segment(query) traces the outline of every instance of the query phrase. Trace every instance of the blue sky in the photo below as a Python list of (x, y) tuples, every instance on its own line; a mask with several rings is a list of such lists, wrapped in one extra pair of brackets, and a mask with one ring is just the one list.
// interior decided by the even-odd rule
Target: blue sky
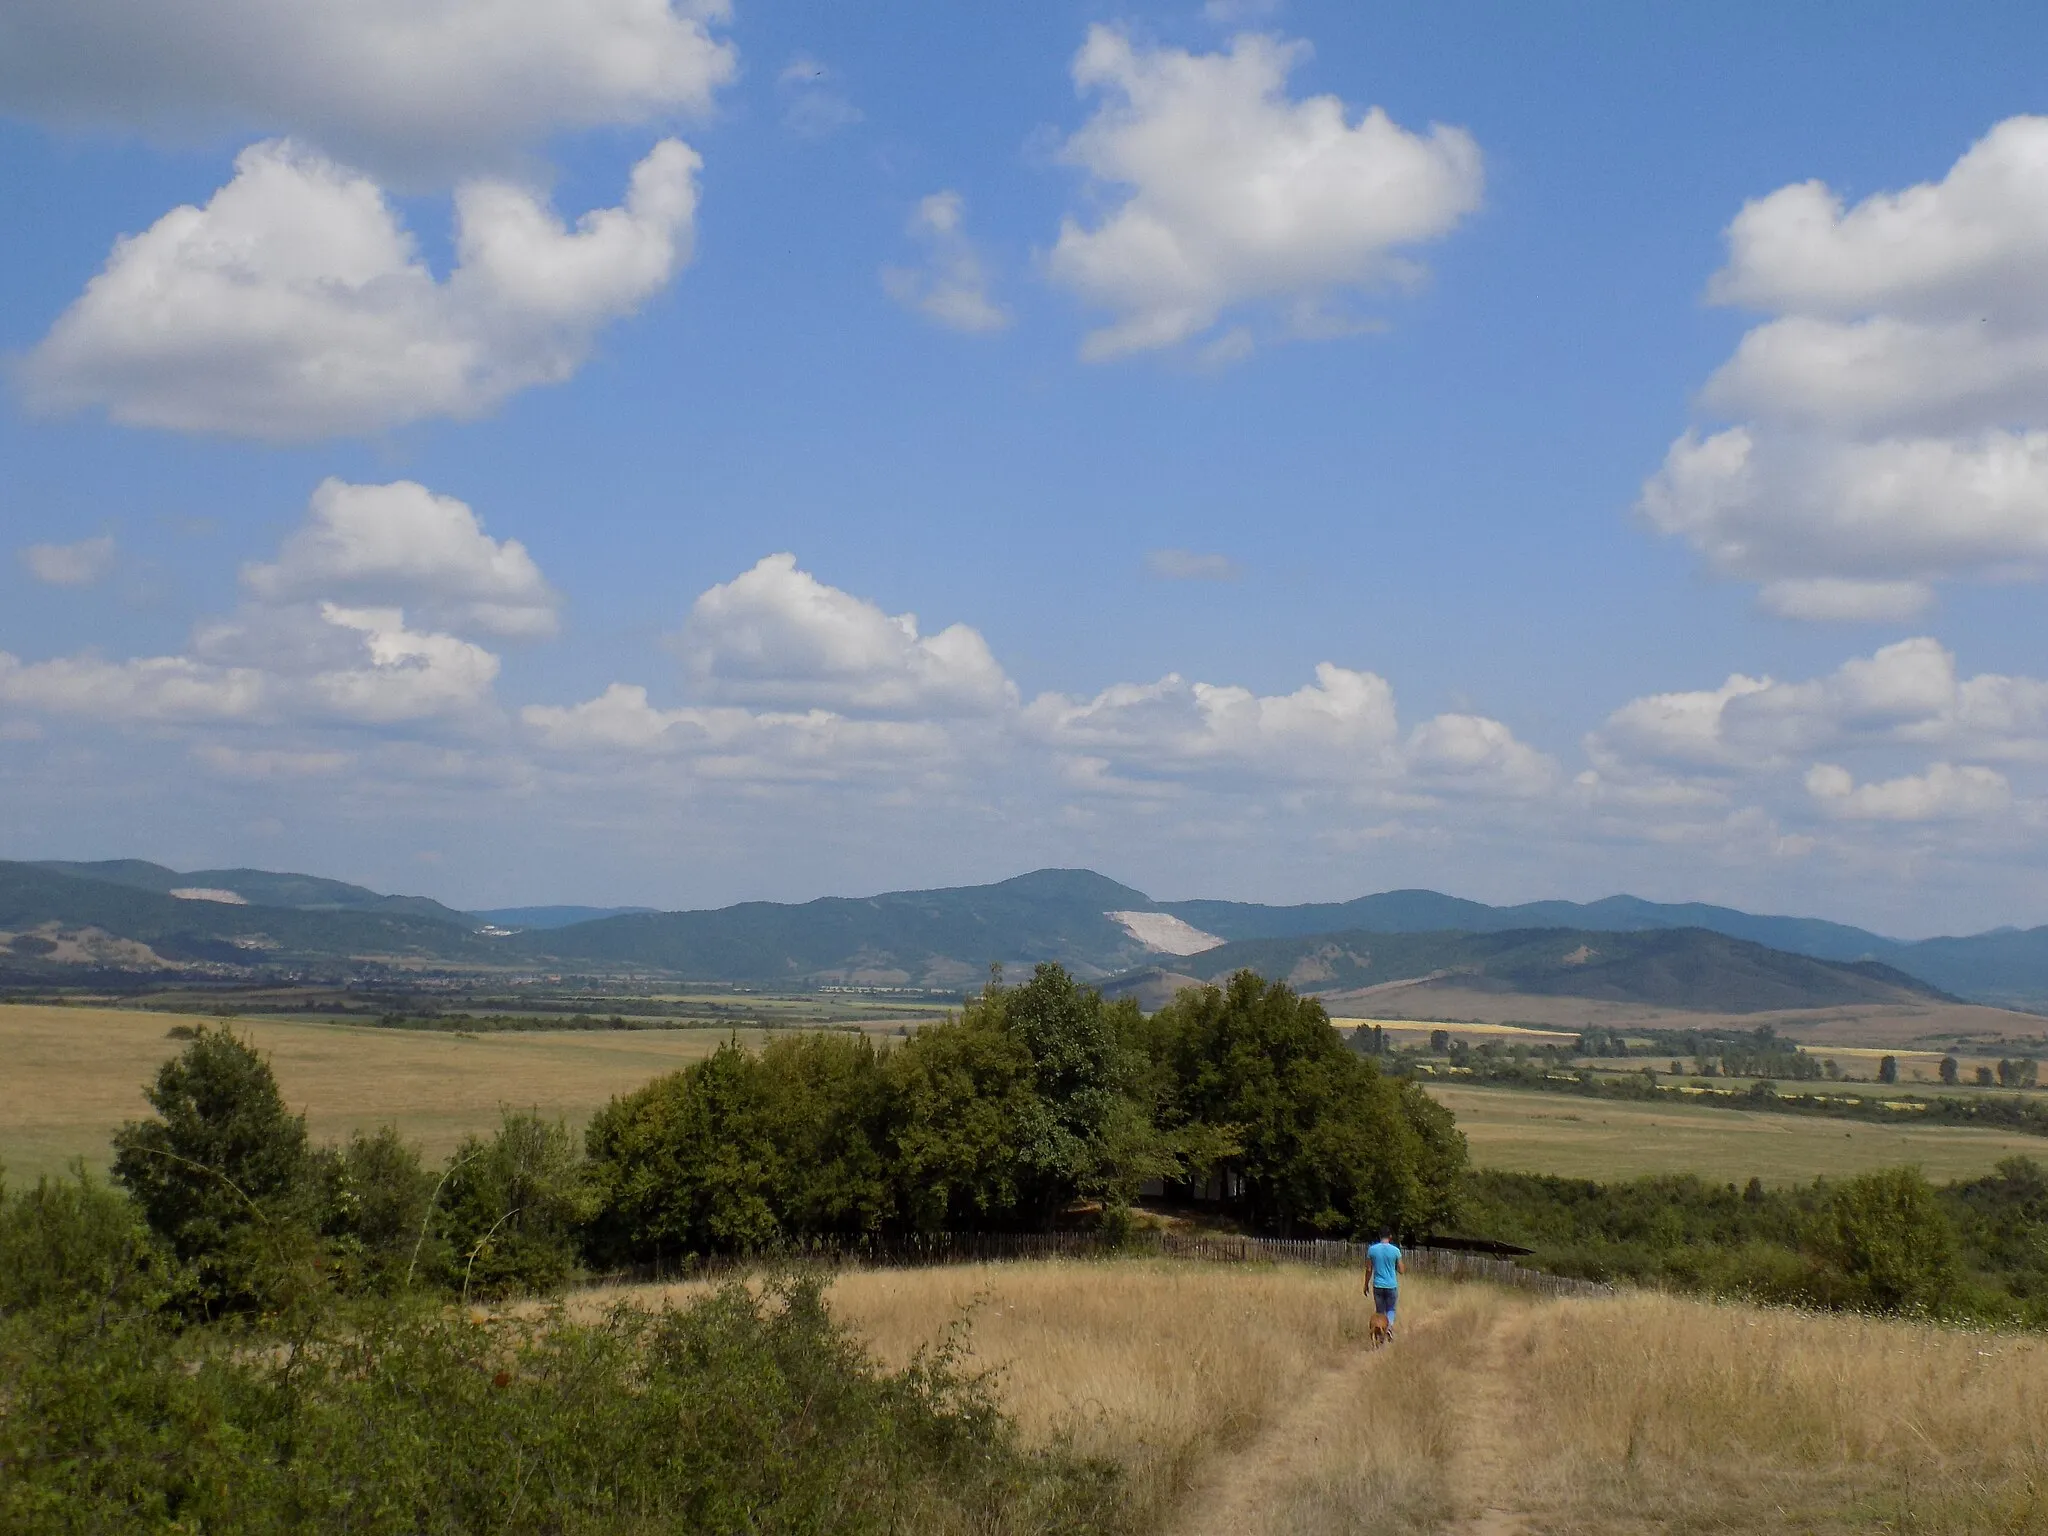
[(1495, 900), (1622, 890), (1834, 915), (1906, 934), (2042, 921), (2048, 703), (2037, 613), (2048, 538), (2048, 161), (2037, 8), (1342, 6), (694, 8), (651, 0), (339, 2), (302, 25), (243, 0), (184, 6), (34, 0), (0, 21), (0, 139), (14, 233), (1, 249), (0, 854), (307, 868), (474, 905), (547, 900), (705, 904), (995, 878), (1046, 863), (1088, 864), (1155, 893), (1301, 901), (1413, 883)]

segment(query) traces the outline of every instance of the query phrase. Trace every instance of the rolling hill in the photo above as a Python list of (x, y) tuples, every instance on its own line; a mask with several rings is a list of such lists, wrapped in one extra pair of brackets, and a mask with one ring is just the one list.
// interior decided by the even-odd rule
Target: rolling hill
[(1155, 904), (1141, 893), (1086, 870), (1042, 870), (991, 885), (818, 900), (794, 905), (758, 902), (705, 911), (622, 915), (550, 931), (521, 933), (503, 942), (509, 951), (564, 960), (656, 968), (689, 979), (776, 985), (861, 985), (957, 988), (979, 983), (991, 963), (1017, 965), (1052, 959), (1090, 980), (1142, 962), (1152, 953), (1108, 913), (1154, 910)]
[(0, 955), (11, 973), (61, 972), (76, 964), (118, 970), (231, 967), (244, 969), (374, 957), (388, 960), (474, 963), (497, 958), (488, 941), (474, 936), (466, 925), (402, 911), (305, 909), (206, 899), (183, 899), (127, 883), (75, 876), (39, 865), (0, 861)]
[[(1540, 930), (1590, 934), (1712, 933), (1753, 946), (1839, 965), (1875, 962), (1947, 993), (1998, 1006), (2048, 1009), (2048, 927), (1908, 942), (1817, 919), (1754, 914), (1706, 904), (1661, 904), (1621, 895), (1586, 904), (1552, 900), (1499, 908), (1426, 890), (1390, 891), (1346, 902), (1274, 906), (1218, 900), (1162, 901), (1088, 870), (1043, 870), (987, 885), (673, 912), (577, 907), (523, 907), (464, 914), (425, 897), (393, 896), (321, 877), (244, 869), (177, 871), (139, 860), (0, 865), (8, 907), (0, 933), (29, 935), (16, 960), (40, 947), (34, 928), (92, 927), (108, 940), (132, 941), (135, 964), (281, 964), (293, 957), (387, 954), (458, 969), (509, 963), (652, 972), (688, 980), (771, 986), (866, 985), (955, 989), (975, 985), (995, 961), (1014, 967), (1052, 959), (1091, 980), (1163, 963), (1186, 975), (1253, 954), (1269, 966), (1306, 938), (1492, 935)], [(59, 945), (37, 963), (83, 960), (84, 951)], [(484, 937), (474, 930), (484, 923), (521, 930), (508, 937)], [(240, 898), (240, 902), (177, 899), (174, 890)], [(1729, 996), (1747, 996), (1755, 977), (1728, 985)], [(1740, 950), (1728, 949), (1713, 963), (1737, 967)], [(1377, 964), (1402, 951), (1382, 941)], [(1609, 957), (1628, 946), (1592, 945)]]
[(40, 861), (35, 867), (58, 874), (167, 895), (182, 889), (231, 893), (247, 904), (303, 910), (395, 913), (431, 919), (463, 927), (473, 926), (468, 917), (429, 898), (380, 894), (363, 887), (321, 877), (241, 868), (179, 871), (138, 859), (88, 862)]
[(1477, 933), (1546, 928), (1609, 932), (1699, 927), (1785, 951), (1833, 960), (1880, 958), (1901, 947), (1900, 942), (1854, 927), (1816, 919), (1754, 914), (1700, 903), (1662, 904), (1623, 894), (1588, 903), (1552, 900), (1498, 907), (1426, 890), (1397, 890), (1337, 903), (1318, 903), (1281, 907), (1211, 900), (1160, 903), (1159, 908), (1224, 939), (1281, 938), (1354, 931), (1397, 933), (1460, 931)]
[(1726, 1013), (1953, 1000), (1917, 979), (1882, 963), (1831, 961), (1786, 952), (1703, 929), (1661, 929), (1627, 932), (1547, 928), (1475, 933), (1386, 934), (1363, 931), (1297, 938), (1238, 941), (1174, 962), (1177, 972), (1212, 982), (1247, 967), (1311, 993), (1347, 991), (1421, 978), (1478, 991), (1575, 998)]

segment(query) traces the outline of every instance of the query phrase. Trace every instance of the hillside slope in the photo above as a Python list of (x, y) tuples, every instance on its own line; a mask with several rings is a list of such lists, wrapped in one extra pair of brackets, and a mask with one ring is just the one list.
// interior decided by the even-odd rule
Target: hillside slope
[(1941, 993), (1899, 970), (1874, 962), (1837, 962), (1796, 955), (1702, 929), (1663, 929), (1625, 933), (1572, 929), (1538, 929), (1485, 933), (1382, 934), (1360, 931), (1303, 938), (1239, 941), (1176, 962), (1176, 969), (1209, 982), (1246, 966), (1309, 992), (1344, 991), (1415, 978), (1442, 978), (1466, 989), (1578, 998), (1732, 1013), (1941, 999)]
[(429, 898), (381, 894), (360, 886), (316, 876), (241, 868), (178, 871), (140, 859), (87, 862), (39, 861), (35, 867), (75, 878), (91, 880), (162, 894), (185, 888), (234, 892), (249, 904), (312, 911), (367, 911), (403, 914), (469, 927), (467, 916)]
[(958, 987), (976, 983), (993, 963), (1016, 965), (1054, 959), (1085, 978), (1099, 977), (1140, 962), (1149, 954), (1108, 912), (1154, 909), (1144, 894), (1086, 870), (1043, 870), (992, 885), (892, 893), (866, 898), (824, 898), (801, 904), (756, 902), (707, 911), (623, 915), (544, 932), (523, 933), (503, 942), (509, 951), (564, 960), (646, 965), (692, 979), (787, 985), (847, 984)]
[(37, 865), (0, 861), (0, 951), (13, 971), (74, 961), (131, 969), (197, 965), (270, 966), (309, 960), (340, 960), (372, 956), (387, 959), (475, 962), (498, 958), (498, 952), (463, 926), (402, 912), (321, 911), (181, 899), (120, 883), (79, 878)]
[(1474, 933), (1546, 928), (1610, 932), (1699, 927), (1782, 950), (1833, 960), (1885, 959), (1906, 945), (1862, 929), (1817, 919), (1762, 915), (1700, 903), (1664, 904), (1622, 894), (1588, 903), (1553, 900), (1498, 907), (1426, 890), (1397, 890), (1340, 902), (1278, 907), (1210, 900), (1160, 903), (1160, 909), (1225, 939), (1300, 937), (1349, 931), (1396, 933), (1463, 931)]

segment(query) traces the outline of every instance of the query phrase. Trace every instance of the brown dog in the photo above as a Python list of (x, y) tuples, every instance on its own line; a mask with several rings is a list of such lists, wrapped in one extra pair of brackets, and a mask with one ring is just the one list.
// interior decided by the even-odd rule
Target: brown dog
[(1392, 1327), (1385, 1314), (1375, 1312), (1371, 1320), (1370, 1346), (1374, 1348), (1382, 1347), (1392, 1341)]

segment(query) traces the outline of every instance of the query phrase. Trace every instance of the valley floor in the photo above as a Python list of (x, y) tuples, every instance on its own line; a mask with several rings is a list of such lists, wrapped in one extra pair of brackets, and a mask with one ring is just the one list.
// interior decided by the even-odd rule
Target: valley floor
[(1655, 1174), (1694, 1173), (1709, 1181), (1743, 1183), (1753, 1175), (1772, 1185), (1804, 1185), (1819, 1177), (1847, 1177), (1885, 1167), (1917, 1164), (1934, 1183), (1982, 1176), (2011, 1155), (2048, 1158), (2048, 1139), (2016, 1131), (1939, 1124), (1923, 1125), (1857, 1121), (1665, 1103), (1637, 1103), (1515, 1088), (1431, 1083), (1429, 1093), (1454, 1112), (1478, 1168), (1613, 1181)]
[[(289, 1105), (306, 1113), (315, 1140), (344, 1139), (352, 1130), (394, 1125), (432, 1158), (445, 1157), (467, 1134), (490, 1132), (505, 1106), (565, 1117), (575, 1131), (612, 1097), (709, 1054), (735, 1032), (722, 1028), (466, 1035), (244, 1017), (233, 1025), (269, 1057)], [(2010, 1155), (2048, 1156), (2048, 1140), (2014, 1132), (1947, 1125), (1905, 1126), (1588, 1099), (1568, 1095), (1447, 1083), (1430, 1089), (1457, 1114), (1477, 1167), (1614, 1180), (1650, 1173), (1695, 1172), (1714, 1180), (1787, 1184), (1916, 1162), (1936, 1181), (1981, 1176)], [(168, 1030), (202, 1022), (191, 1015), (117, 1008), (0, 1004), (0, 1163), (16, 1182), (60, 1172), (73, 1157), (103, 1169), (114, 1129), (147, 1111), (141, 1091), (160, 1063), (181, 1049)], [(764, 1032), (741, 1030), (741, 1041), (758, 1044)]]
[[(1790, 1531), (2026, 1532), (2048, 1530), (2048, 1341), (1863, 1319), (1770, 1312), (1635, 1293), (1608, 1299), (1539, 1299), (1486, 1286), (1410, 1280), (1395, 1346), (1373, 1353), (1357, 1275), (1305, 1269), (1111, 1261), (851, 1272), (832, 1285), (831, 1305), (887, 1359), (901, 1363), (955, 1326), (972, 1362), (997, 1372), (999, 1395), (1030, 1436), (1115, 1460), (1128, 1473), (1133, 1529), (1187, 1536), (1321, 1536), (1336, 1532), (1579, 1533)], [(579, 1295), (573, 1306), (657, 1305), (697, 1287), (641, 1287)]]

